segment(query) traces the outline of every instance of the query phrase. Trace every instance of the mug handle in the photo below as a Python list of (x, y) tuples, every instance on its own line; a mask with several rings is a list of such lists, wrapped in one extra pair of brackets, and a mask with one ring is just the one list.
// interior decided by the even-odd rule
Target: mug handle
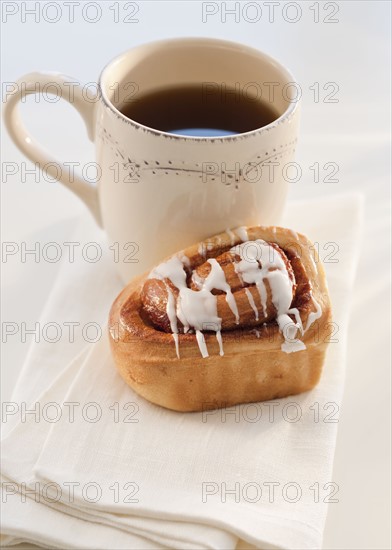
[[(80, 198), (88, 207), (98, 225), (102, 226), (97, 187), (76, 175), (70, 173), (70, 171), (64, 164), (57, 161), (43, 150), (36, 141), (28, 133), (22, 122), (18, 104), (26, 95), (42, 93), (43, 87), (55, 84), (53, 94), (66, 100), (75, 107), (85, 122), (89, 140), (94, 141), (95, 103), (86, 101), (82, 93), (82, 89), (80, 85), (72, 87), (73, 95), (71, 99), (69, 84), (76, 80), (59, 73), (49, 73), (33, 72), (22, 77), (16, 82), (17, 88), (10, 93), (6, 100), (4, 108), (4, 119), (6, 127), (15, 145), (34, 163), (51, 176), (57, 179)], [(39, 89), (34, 89), (38, 83)], [(60, 175), (58, 170), (60, 166)]]

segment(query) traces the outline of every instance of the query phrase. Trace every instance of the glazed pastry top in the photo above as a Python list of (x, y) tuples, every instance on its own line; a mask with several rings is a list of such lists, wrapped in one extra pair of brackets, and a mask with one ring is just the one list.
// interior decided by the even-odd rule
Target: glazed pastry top
[(151, 271), (142, 288), (141, 299), (144, 315), (155, 328), (161, 331), (172, 333), (178, 358), (180, 356), (179, 334), (194, 332), (202, 357), (208, 357), (208, 350), (202, 332), (214, 332), (218, 341), (221, 355), (225, 353), (222, 332), (248, 327), (256, 327), (270, 323), (276, 323), (284, 339), (281, 348), (283, 352), (289, 353), (307, 349), (300, 338), (313, 322), (321, 316), (321, 308), (312, 295), (312, 286), (300, 257), (291, 246), (286, 249), (273, 241), (260, 238), (250, 239), (246, 227), (226, 232), (230, 239), (220, 246), (220, 242), (200, 243), (197, 254), (189, 257), (182, 252), (161, 263)]

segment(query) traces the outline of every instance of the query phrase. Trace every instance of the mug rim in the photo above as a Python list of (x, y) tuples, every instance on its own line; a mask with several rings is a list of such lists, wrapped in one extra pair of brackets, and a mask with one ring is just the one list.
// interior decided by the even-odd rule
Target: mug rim
[(224, 141), (226, 142), (248, 137), (258, 136), (263, 133), (269, 131), (285, 122), (292, 117), (297, 110), (301, 100), (294, 101), (290, 100), (286, 109), (280, 116), (270, 123), (259, 128), (245, 132), (224, 136), (195, 136), (170, 133), (147, 126), (132, 119), (124, 115), (113, 103), (106, 94), (103, 84), (103, 80), (114, 64), (118, 62), (125, 56), (131, 54), (134, 50), (143, 48), (148, 46), (155, 47), (167, 45), (180, 45), (186, 43), (202, 44), (203, 43), (233, 47), (246, 53), (252, 53), (263, 56), (270, 63), (278, 67), (281, 72), (286, 74), (290, 79), (289, 82), (298, 84), (290, 70), (277, 59), (263, 51), (243, 43), (216, 38), (206, 37), (177, 37), (173, 38), (152, 41), (140, 44), (124, 51), (109, 61), (102, 69), (97, 84), (99, 95), (105, 106), (111, 110), (119, 119), (133, 126), (137, 129), (142, 129), (146, 132), (158, 136), (181, 140), (200, 142), (206, 141), (211, 143)]

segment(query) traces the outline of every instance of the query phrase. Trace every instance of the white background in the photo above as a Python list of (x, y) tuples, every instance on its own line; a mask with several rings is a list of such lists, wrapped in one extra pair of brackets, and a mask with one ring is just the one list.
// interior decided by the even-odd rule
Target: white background
[[(55, 24), (47, 21), (56, 17), (54, 7), (45, 11), (47, 2), (41, 2), (38, 22), (33, 15), (23, 15), (23, 5), (30, 9), (35, 2), (3, 2), (2, 45), (2, 87), (26, 73), (37, 70), (63, 72), (82, 82), (95, 82), (103, 66), (121, 51), (151, 40), (180, 36), (206, 36), (234, 40), (259, 48), (276, 57), (291, 69), (301, 85), (303, 94), (302, 125), (297, 157), (303, 173), (301, 180), (291, 186), (290, 198), (315, 197), (349, 191), (361, 191), (365, 197), (365, 227), (357, 281), (353, 290), (345, 397), (340, 421), (333, 479), (340, 486), (339, 503), (330, 505), (323, 547), (330, 549), (390, 548), (389, 529), (390, 392), (389, 255), (390, 243), (389, 122), (390, 68), (390, 1), (337, 1), (336, 23), (322, 22), (334, 9), (321, 2), (298, 2), (301, 14), (297, 22), (291, 22), (297, 13), (283, 1), (275, 9), (274, 20), (270, 23), (267, 2), (258, 2), (262, 18), (252, 23), (256, 13), (252, 2), (241, 2), (239, 20), (228, 14), (225, 21), (220, 3), (215, 3), (220, 11), (202, 22), (202, 2), (139, 2), (138, 23), (126, 23), (122, 20), (130, 13), (125, 2), (99, 2), (103, 17), (94, 23), (96, 12), (93, 7), (83, 14), (83, 2), (75, 3), (75, 21), (70, 24), (67, 7), (58, 1), (60, 18)], [(66, 241), (76, 218), (87, 213), (82, 204), (60, 184), (47, 182), (42, 176), (23, 175), (23, 168), (32, 169), (32, 163), (25, 161), (2, 129), (2, 240), (33, 247), (35, 242)], [(19, 253), (2, 263), (2, 320), (32, 326), (38, 319), (59, 266), (43, 261), (35, 263), (31, 255), (24, 264)], [(22, 109), (30, 129), (59, 159), (84, 163), (94, 160), (93, 147), (88, 141), (80, 118), (68, 104), (37, 101), (31, 96)], [(9, 338), (2, 352), (2, 399), (9, 399), (32, 337), (23, 343), (19, 334)], [(337, 183), (325, 182), (322, 167), (327, 161), (338, 164)], [(317, 161), (321, 167), (321, 182), (315, 182), (310, 168)], [(325, 95), (338, 87), (335, 103), (324, 103)], [(314, 94), (314, 83), (318, 83), (320, 95), (318, 103)], [(319, 6), (320, 22), (315, 21), (314, 4)], [(120, 21), (115, 23), (113, 5), (117, 5)], [(11, 10), (16, 6), (17, 13), (7, 17), (4, 8)], [(12, 176), (5, 172), (16, 166), (17, 173)], [(227, 8), (234, 8), (234, 2), (227, 2)]]

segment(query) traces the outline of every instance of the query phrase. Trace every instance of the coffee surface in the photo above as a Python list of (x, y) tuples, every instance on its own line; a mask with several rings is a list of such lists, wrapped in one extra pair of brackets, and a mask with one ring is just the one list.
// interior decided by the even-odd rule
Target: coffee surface
[(267, 125), (277, 119), (279, 115), (273, 105), (258, 98), (253, 97), (241, 90), (220, 85), (200, 84), (179, 86), (167, 88), (136, 95), (120, 109), (125, 116), (139, 123), (151, 128), (175, 134), (197, 136), (219, 136), (236, 134), (251, 131)]

